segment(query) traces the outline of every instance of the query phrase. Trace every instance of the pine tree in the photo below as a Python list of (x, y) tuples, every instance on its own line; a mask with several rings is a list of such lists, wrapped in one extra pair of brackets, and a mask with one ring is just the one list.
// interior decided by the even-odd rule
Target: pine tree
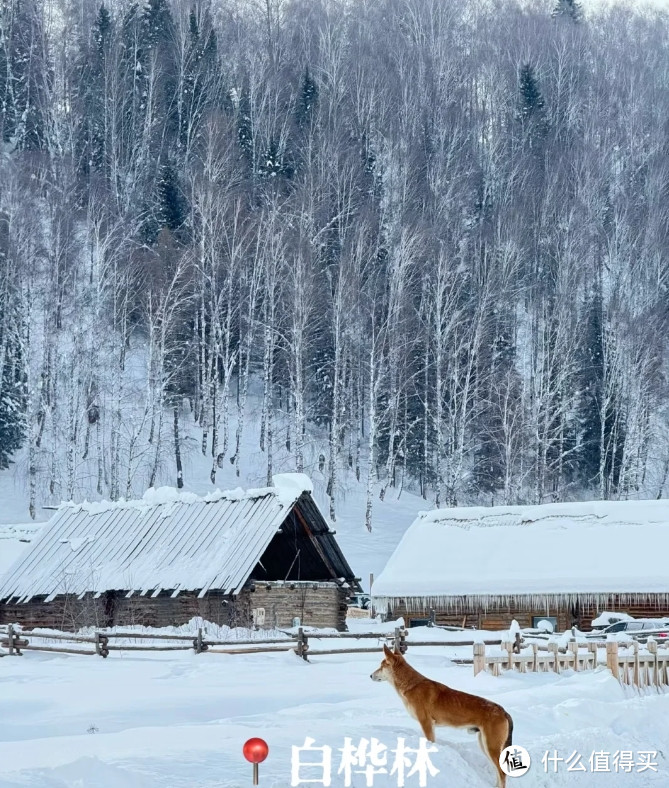
[(260, 175), (269, 178), (273, 178), (279, 175), (283, 175), (289, 178), (292, 174), (292, 169), (285, 161), (284, 157), (279, 149), (279, 144), (273, 136), (270, 140), (268, 147), (261, 160), (258, 167)]
[(107, 105), (106, 82), (108, 63), (113, 36), (113, 24), (109, 11), (102, 3), (92, 29), (91, 42), (82, 44), (82, 51), (77, 70), (79, 79), (73, 98), (77, 110), (78, 127), (76, 145), (80, 172), (85, 176), (89, 175), (90, 170), (107, 174), (109, 166), (108, 160), (106, 118)]
[(46, 41), (42, 28), (42, 14), (34, 2), (26, 1), (15, 5), (5, 2), (0, 3), (0, 67), (2, 71), (0, 78), (0, 122), (2, 126), (2, 139), (20, 149), (29, 150), (41, 149), (46, 142), (47, 114), (49, 105), (49, 91), (53, 80), (48, 61), (48, 53), (38, 45)]
[(251, 104), (249, 94), (247, 89), (243, 89), (239, 99), (237, 129), (238, 141), (244, 157), (251, 168), (254, 163), (253, 148), (253, 136), (254, 132), (251, 111)]
[[(11, 456), (23, 445), (26, 435), (26, 392), (21, 347), (14, 336), (9, 336), (5, 360), (0, 372), (0, 470), (8, 468), (11, 461)], [(0, 332), (3, 325), (10, 330), (0, 311)], [(0, 345), (2, 345), (2, 338), (0, 334)]]
[(580, 400), (581, 446), (579, 457), (580, 474), (584, 485), (589, 486), (596, 482), (600, 469), (601, 402), (603, 394), (604, 374), (602, 320), (602, 310), (601, 295), (595, 294), (586, 305), (583, 344), (583, 355), (580, 367), (583, 379)]
[(575, 23), (579, 23), (582, 19), (582, 11), (581, 4), (573, 0), (558, 0), (552, 14), (554, 18), (560, 17), (569, 19)]
[(308, 123), (310, 119), (313, 115), (318, 101), (318, 88), (317, 84), (311, 75), (307, 66), (303, 79), (297, 110), (297, 124), (301, 127)]
[(170, 163), (162, 164), (158, 185), (159, 196), (158, 223), (159, 227), (167, 227), (177, 236), (183, 233), (188, 213), (188, 207), (175, 169)]
[(144, 7), (141, 22), (146, 65), (150, 61), (154, 62), (158, 72), (156, 120), (163, 124), (167, 136), (167, 142), (170, 147), (177, 138), (179, 121), (178, 114), (178, 102), (174, 100), (177, 83), (174, 21), (167, 0), (149, 0)]
[(201, 120), (211, 106), (215, 103), (217, 74), (220, 69), (218, 57), (217, 38), (208, 9), (204, 16), (204, 24), (200, 27), (194, 8), (189, 14), (189, 38), (179, 124), (179, 143), (182, 148), (188, 146), (196, 132)]
[(530, 147), (534, 141), (540, 141), (546, 134), (548, 127), (544, 100), (533, 67), (526, 63), (520, 70), (519, 83), (520, 98), (518, 116), (522, 126), (530, 142)]

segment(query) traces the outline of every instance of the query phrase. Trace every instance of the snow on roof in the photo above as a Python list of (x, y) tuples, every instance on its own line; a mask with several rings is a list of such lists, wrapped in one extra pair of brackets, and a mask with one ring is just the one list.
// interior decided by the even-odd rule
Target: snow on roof
[(60, 594), (83, 594), (90, 591), (100, 594), (109, 589), (158, 594), (161, 589), (179, 591), (198, 590), (202, 596), (211, 587), (231, 594), (239, 591), (292, 507), (304, 492), (312, 492), (311, 481), (301, 473), (274, 476), (274, 487), (249, 490), (217, 491), (203, 497), (169, 488), (150, 489), (140, 501), (63, 504), (26, 551), (22, 552), (0, 578), (0, 598), (27, 601), (34, 596), (45, 595), (48, 601)]
[(41, 524), (30, 523), (26, 524), (6, 524), (0, 525), (0, 577), (10, 567), (27, 548), (41, 528)]
[(375, 606), (381, 611), (401, 601), (411, 609), (433, 605), (462, 606), (464, 596), (468, 606), (486, 606), (493, 597), (506, 597), (508, 601), (520, 596), (546, 597), (552, 595), (598, 599), (607, 594), (639, 595), (657, 592), (669, 600), (669, 573), (666, 568), (669, 551), (669, 500), (566, 503), (532, 506), (440, 509), (420, 514), (408, 529), (372, 589)]

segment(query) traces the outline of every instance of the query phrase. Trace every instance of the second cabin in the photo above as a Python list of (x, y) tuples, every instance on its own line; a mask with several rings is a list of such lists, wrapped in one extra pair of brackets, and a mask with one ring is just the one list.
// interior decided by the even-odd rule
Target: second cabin
[(642, 619), (669, 616), (669, 573), (666, 566), (669, 553), (669, 504), (668, 500), (612, 502), (606, 501), (506, 507), (441, 509), (421, 514), (410, 526), (372, 588), (372, 602), (376, 610), (391, 618), (404, 617), (407, 627), (433, 623), (491, 630), (507, 629), (514, 618), (522, 628), (541, 627), (546, 620), (558, 632), (574, 627), (587, 631), (600, 611), (621, 611)]

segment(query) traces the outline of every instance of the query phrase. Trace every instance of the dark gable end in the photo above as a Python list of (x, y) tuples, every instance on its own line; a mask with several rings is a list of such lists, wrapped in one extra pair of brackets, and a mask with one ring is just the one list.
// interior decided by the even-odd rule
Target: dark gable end
[(343, 580), (357, 590), (361, 590), (359, 578), (356, 578), (320, 511), (309, 493), (304, 492), (293, 506), (252, 572), (249, 579), (261, 581), (332, 581)]

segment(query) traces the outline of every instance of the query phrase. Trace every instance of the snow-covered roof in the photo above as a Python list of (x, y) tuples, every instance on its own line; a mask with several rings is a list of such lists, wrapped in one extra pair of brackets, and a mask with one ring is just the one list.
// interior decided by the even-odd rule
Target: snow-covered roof
[[(161, 590), (198, 591), (202, 597), (209, 588), (237, 594), (299, 498), (313, 492), (310, 480), (302, 474), (274, 475), (274, 487), (211, 493), (203, 497), (166, 487), (149, 490), (141, 500), (74, 504), (63, 504), (26, 551), (22, 553), (0, 579), (0, 598), (26, 601), (35, 596), (46, 596), (48, 601), (63, 593), (82, 595), (88, 592), (103, 593), (108, 590), (158, 594)], [(323, 520), (321, 539), (334, 540)], [(325, 546), (337, 559), (338, 548), (328, 542)]]
[(29, 523), (27, 524), (4, 524), (0, 525), (0, 578), (18, 558), (21, 554), (27, 550), (30, 542), (34, 540), (41, 527), (41, 524)]
[(434, 606), (484, 608), (502, 598), (504, 603), (529, 596), (539, 602), (554, 594), (574, 600), (599, 602), (612, 593), (631, 600), (650, 593), (660, 594), (665, 603), (669, 603), (669, 500), (563, 503), (536, 506), (451, 508), (421, 513), (408, 529), (371, 590), (375, 606), (381, 611), (402, 602), (411, 610)]

